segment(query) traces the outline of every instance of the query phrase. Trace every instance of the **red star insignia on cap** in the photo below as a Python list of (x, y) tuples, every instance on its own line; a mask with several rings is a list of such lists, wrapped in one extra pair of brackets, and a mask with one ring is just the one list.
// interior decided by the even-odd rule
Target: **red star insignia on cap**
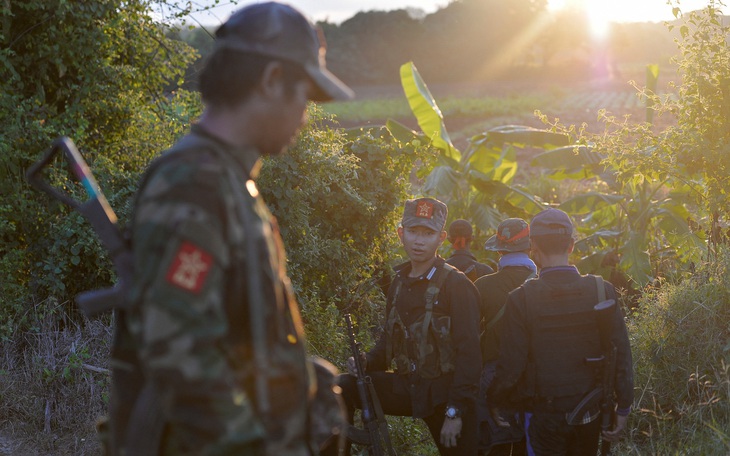
[(193, 293), (197, 293), (201, 290), (203, 286), (213, 260), (210, 254), (193, 244), (188, 242), (183, 242), (175, 256), (166, 276), (166, 280), (173, 285)]
[(416, 212), (415, 216), (423, 218), (432, 218), (433, 215), (434, 205), (431, 201), (422, 201), (417, 204)]

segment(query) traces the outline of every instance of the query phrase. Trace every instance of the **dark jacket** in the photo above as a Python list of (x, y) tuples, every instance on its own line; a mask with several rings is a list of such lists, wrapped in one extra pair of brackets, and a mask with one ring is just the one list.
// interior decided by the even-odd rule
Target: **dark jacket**
[[(496, 378), (488, 392), (488, 396), (497, 406), (508, 400), (521, 388), (529, 391), (533, 386), (539, 391), (541, 385), (530, 385), (530, 378), (555, 378), (556, 374), (571, 375), (569, 371), (553, 372), (529, 372), (537, 364), (530, 362), (535, 356), (535, 315), (539, 315), (538, 306), (545, 303), (529, 301), (525, 288), (534, 282), (530, 281), (509, 294), (501, 336)], [(611, 323), (611, 340), (617, 349), (615, 379), (615, 392), (619, 409), (628, 409), (633, 401), (633, 376), (631, 350), (626, 327), (621, 310), (616, 306)], [(586, 278), (580, 275), (574, 267), (566, 266), (542, 270), (538, 281), (549, 288), (565, 290), (575, 283), (577, 289)], [(561, 401), (556, 399), (553, 403), (559, 404), (559, 411), (567, 411), (576, 405), (587, 390)], [(557, 346), (566, 335), (565, 331), (559, 331), (554, 342), (544, 338), (539, 351), (543, 353), (550, 353), (550, 348), (543, 345), (553, 343)], [(615, 288), (609, 282), (604, 282), (606, 297), (614, 300), (616, 296)], [(549, 398), (541, 397), (533, 393), (533, 404), (537, 411)], [(591, 306), (597, 303), (596, 294), (585, 306)], [(575, 366), (585, 361), (582, 359), (574, 359)], [(586, 345), (595, 344), (595, 340), (586, 341)]]
[(496, 361), (499, 351), (499, 332), (505, 319), (503, 313), (488, 329), (489, 325), (505, 305), (509, 293), (523, 283), (533, 272), (529, 268), (520, 266), (507, 266), (497, 272), (480, 277), (475, 283), (480, 295), (480, 316), (481, 320), (480, 329), (481, 333), (480, 339), (483, 362)]
[(494, 272), (493, 268), (488, 265), (478, 262), (475, 256), (471, 253), (469, 249), (463, 249), (459, 250), (455, 250), (452, 255), (445, 261), (461, 271), (473, 282), (477, 280), (480, 277)]
[[(454, 349), (454, 372), (432, 379), (421, 378), (416, 374), (399, 375), (400, 382), (396, 386), (402, 394), (410, 394), (413, 406), (413, 416), (420, 418), (432, 415), (434, 406), (447, 403), (463, 410), (474, 407), (482, 363), (478, 339), (478, 328), (479, 312), (478, 293), (472, 283), (460, 271), (452, 271), (447, 277), (438, 294), (438, 299), (433, 311), (434, 316), (447, 315), (451, 316), (451, 337)], [(395, 305), (404, 324), (408, 325), (417, 320), (425, 313), (425, 299), (424, 295), (430, 280), (425, 276), (414, 278), (407, 277), (412, 267), (408, 264), (398, 270), (394, 282), (401, 280), (402, 284), (395, 303), (392, 302), (396, 286), (389, 287), (386, 315), (390, 314), (391, 307)], [(367, 355), (367, 366), (370, 371), (387, 370), (392, 367), (386, 364), (386, 334), (382, 333), (374, 348)], [(445, 262), (439, 256), (433, 266), (438, 267)]]

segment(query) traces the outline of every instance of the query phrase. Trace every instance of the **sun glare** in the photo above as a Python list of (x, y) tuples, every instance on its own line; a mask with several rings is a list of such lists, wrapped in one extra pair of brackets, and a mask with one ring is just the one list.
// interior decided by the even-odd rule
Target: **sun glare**
[(594, 38), (600, 40), (605, 39), (608, 34), (611, 20), (609, 12), (610, 4), (602, 2), (600, 4), (592, 5), (586, 12), (590, 26), (590, 30)]
[[(569, 9), (584, 11), (589, 19), (592, 32), (596, 38), (604, 37), (607, 33), (611, 22), (657, 22), (673, 19), (672, 6), (667, 4), (667, 0), (548, 0), (548, 8), (554, 11)], [(686, 12), (706, 7), (710, 0), (682, 0), (679, 4), (682, 11)]]

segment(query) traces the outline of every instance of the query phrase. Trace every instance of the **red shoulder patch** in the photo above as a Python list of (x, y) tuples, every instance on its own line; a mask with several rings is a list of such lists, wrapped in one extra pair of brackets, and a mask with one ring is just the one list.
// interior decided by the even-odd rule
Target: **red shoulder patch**
[(192, 293), (199, 293), (205, 283), (206, 278), (213, 260), (211, 255), (197, 246), (189, 242), (183, 242), (175, 256), (173, 261), (166, 275), (166, 279), (169, 283)]

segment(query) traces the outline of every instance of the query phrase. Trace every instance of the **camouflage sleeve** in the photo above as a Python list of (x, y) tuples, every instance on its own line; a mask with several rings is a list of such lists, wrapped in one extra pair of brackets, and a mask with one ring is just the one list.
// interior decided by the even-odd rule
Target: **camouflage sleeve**
[(221, 174), (214, 163), (183, 163), (163, 167), (149, 180), (136, 207), (133, 239), (135, 258), (135, 286), (139, 288), (138, 311), (131, 327), (138, 341), (143, 365), (168, 400), (165, 412), (169, 430), (167, 443), (175, 451), (202, 454), (226, 454), (255, 446), (263, 437), (263, 427), (256, 416), (250, 399), (239, 385), (221, 343), (229, 330), (225, 302), (226, 272), (231, 260), (231, 253), (225, 240), (223, 204), (220, 193)]

